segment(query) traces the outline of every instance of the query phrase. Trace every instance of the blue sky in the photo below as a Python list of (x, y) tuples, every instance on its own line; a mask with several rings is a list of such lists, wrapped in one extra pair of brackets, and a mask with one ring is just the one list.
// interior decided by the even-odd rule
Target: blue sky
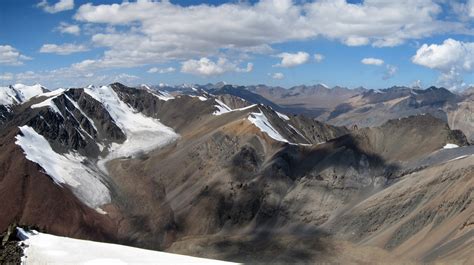
[(398, 85), (444, 86), (454, 89), (462, 89), (474, 83), (474, 0), (446, 1), (442, 0), (360, 1), (329, 0), (307, 1), (273, 0), (249, 1), (202, 1), (198, 0), (176, 1), (96, 1), (64, 0), (35, 1), (21, 0), (1, 0), (0, 5), (0, 85), (6, 85), (17, 82), (28, 83), (40, 83), (50, 88), (105, 84), (118, 81), (131, 85), (143, 83), (158, 84), (204, 83), (223, 81), (235, 84), (265, 84), (289, 87), (294, 85), (322, 83), (332, 86), (382, 88)]

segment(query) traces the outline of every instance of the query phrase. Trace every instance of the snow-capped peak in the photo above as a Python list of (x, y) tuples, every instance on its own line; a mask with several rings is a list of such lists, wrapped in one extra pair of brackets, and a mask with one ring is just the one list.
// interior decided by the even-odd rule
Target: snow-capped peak
[(0, 105), (7, 105), (7, 106), (15, 104), (20, 104), (27, 101), (32, 98), (46, 91), (46, 90), (41, 84), (37, 84), (30, 86), (22, 84), (17, 84), (7, 87), (0, 87)]

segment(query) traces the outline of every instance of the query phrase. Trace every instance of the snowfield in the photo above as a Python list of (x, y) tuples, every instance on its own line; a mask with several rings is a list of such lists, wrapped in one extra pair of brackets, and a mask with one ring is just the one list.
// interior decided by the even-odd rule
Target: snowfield
[(26, 246), (22, 259), (22, 263), (27, 265), (32, 264), (66, 264), (103, 265), (112, 264), (116, 265), (129, 264), (236, 264), (228, 262), (194, 257), (162, 252), (148, 250), (120, 245), (112, 244), (55, 236), (43, 233), (34, 232), (27, 232), (19, 227), (17, 234), (23, 241)]
[(43, 87), (39, 84), (31, 86), (20, 84), (16, 84), (10, 87), (0, 87), (0, 105), (6, 105), (6, 106), (27, 101), (33, 97), (43, 93)]
[(17, 135), (15, 143), (20, 146), (23, 150), (27, 159), (40, 165), (56, 184), (61, 185), (65, 184), (71, 187), (74, 194), (83, 202), (91, 208), (96, 208), (99, 206), (110, 202), (110, 197), (109, 190), (102, 181), (101, 176), (98, 172), (91, 169), (83, 163), (87, 159), (75, 153), (58, 154), (54, 151), (47, 140), (32, 128), (27, 125), (20, 127), (22, 135)]
[(0, 87), (0, 105), (4, 105), (6, 106), (11, 105), (15, 103), (18, 103), (18, 101), (16, 98), (16, 94), (15, 90), (9, 87)]
[(12, 87), (18, 92), (21, 102), (24, 102), (38, 95), (43, 93), (43, 88), (40, 84), (32, 85), (34, 86), (29, 86), (21, 84), (16, 84), (12, 86)]
[(113, 143), (109, 148), (109, 154), (104, 158), (99, 161), (99, 167), (106, 173), (105, 164), (106, 162), (116, 158), (133, 156), (142, 152), (147, 152), (172, 142), (178, 139), (179, 135), (174, 132), (174, 130), (164, 125), (157, 120), (146, 116), (138, 112), (122, 101), (110, 86), (103, 86), (98, 88), (85, 88), (85, 92), (98, 101), (102, 103), (107, 110), (117, 126), (123, 131), (127, 138), (125, 142), (121, 144)]

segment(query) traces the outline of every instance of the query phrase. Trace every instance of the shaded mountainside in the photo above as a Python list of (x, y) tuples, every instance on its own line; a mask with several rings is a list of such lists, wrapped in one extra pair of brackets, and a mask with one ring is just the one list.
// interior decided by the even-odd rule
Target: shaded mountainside
[[(48, 233), (79, 238), (118, 243), (152, 249), (239, 262), (287, 263), (292, 262), (320, 262), (339, 263), (396, 262), (407, 252), (406, 261), (465, 261), (472, 257), (467, 239), (472, 233), (473, 154), (463, 133), (450, 129), (446, 122), (430, 115), (420, 115), (388, 121), (377, 127), (354, 129), (329, 125), (304, 116), (284, 113), (274, 107), (255, 103), (232, 93), (215, 94), (197, 89), (190, 95), (172, 95), (146, 86), (136, 89), (116, 83), (109, 86), (61, 90), (40, 95), (13, 109), (11, 118), (1, 129), (0, 176), (0, 201), (7, 202), (1, 206), (0, 231), (6, 230), (10, 224), (33, 225)], [(73, 171), (61, 171), (46, 158), (55, 158)], [(37, 152), (28, 137), (33, 137), (43, 144), (42, 152)], [(443, 147), (455, 145), (461, 146), (446, 153)], [(418, 161), (438, 161), (420, 166)]]

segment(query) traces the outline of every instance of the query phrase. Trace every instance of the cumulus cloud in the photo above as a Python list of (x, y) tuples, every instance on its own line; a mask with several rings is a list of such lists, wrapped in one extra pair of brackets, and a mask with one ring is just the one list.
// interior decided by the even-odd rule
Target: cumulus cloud
[(412, 58), (413, 63), (427, 67), (439, 71), (441, 74), (438, 80), (440, 84), (452, 89), (460, 88), (463, 84), (463, 80), (462, 75), (465, 73), (470, 73), (474, 72), (474, 42), (462, 42), (450, 38), (445, 40), (442, 44), (423, 44)]
[(316, 53), (315, 55), (314, 53), (314, 58), (317, 63), (318, 61), (318, 63), (323, 61), (324, 60), (324, 56), (321, 54)]
[(0, 45), (0, 65), (14, 65), (12, 66), (22, 65), (26, 60), (30, 60), (33, 59), (20, 53), (18, 50), (13, 47), (9, 45)]
[(74, 7), (74, 0), (61, 0), (53, 5), (50, 5), (47, 0), (42, 0), (41, 2), (37, 4), (37, 7), (42, 8), (45, 12), (50, 13), (56, 13), (64, 11), (73, 9)]
[(285, 77), (283, 73), (279, 72), (275, 73), (270, 74), (270, 75), (273, 79), (280, 80), (285, 78), (283, 77)]
[(281, 62), (280, 63), (275, 65), (276, 66), (289, 68), (287, 67), (292, 67), (306, 63), (309, 59), (310, 57), (308, 53), (299, 51), (301, 52), (293, 53), (281, 53), (275, 56), (281, 58)]
[(45, 44), (41, 47), (39, 51), (42, 53), (53, 53), (61, 55), (67, 55), (73, 53), (88, 51), (90, 49), (84, 45), (79, 45), (67, 43), (65, 44), (60, 45), (52, 44)]
[(177, 70), (173, 67), (161, 68), (155, 67), (150, 68), (147, 72), (150, 73), (157, 73), (162, 74), (174, 72)]
[(384, 61), (382, 59), (374, 58), (363, 58), (361, 61), (361, 63), (368, 65), (371, 65), (380, 66), (384, 64)]
[(79, 35), (81, 30), (80, 31), (80, 27), (77, 25), (73, 25), (65, 22), (61, 22), (59, 26), (55, 29), (58, 31), (65, 34)]
[(199, 60), (193, 60), (195, 59), (188, 60), (182, 63), (181, 72), (186, 73), (202, 76), (206, 76), (219, 75), (228, 72), (251, 72), (253, 69), (253, 64), (251, 63), (247, 64), (246, 68), (239, 68), (237, 64), (231, 62), (224, 58), (220, 58), (215, 62), (205, 57), (204, 57)]
[(358, 4), (352, 4), (342, 0), (322, 0), (313, 2), (284, 0), (262, 0), (252, 4), (238, 1), (219, 5), (209, 5), (185, 6), (174, 4), (170, 1), (125, 1), (120, 4), (93, 5), (89, 3), (81, 6), (74, 17), (79, 21), (110, 27), (120, 26), (123, 30), (116, 32), (103, 31), (93, 35), (92, 41), (95, 45), (107, 48), (103, 57), (97, 60), (103, 66), (114, 65), (129, 66), (205, 57), (218, 57), (223, 50), (233, 50), (248, 53), (268, 52), (273, 44), (296, 40), (304, 40), (320, 37), (336, 40), (351, 46), (363, 45), (384, 46), (395, 46), (412, 39), (417, 39), (445, 32), (467, 32), (466, 26), (459, 22), (449, 22), (438, 19), (442, 9), (436, 1), (424, 0), (377, 1), (373, 0), (366, 0)]

